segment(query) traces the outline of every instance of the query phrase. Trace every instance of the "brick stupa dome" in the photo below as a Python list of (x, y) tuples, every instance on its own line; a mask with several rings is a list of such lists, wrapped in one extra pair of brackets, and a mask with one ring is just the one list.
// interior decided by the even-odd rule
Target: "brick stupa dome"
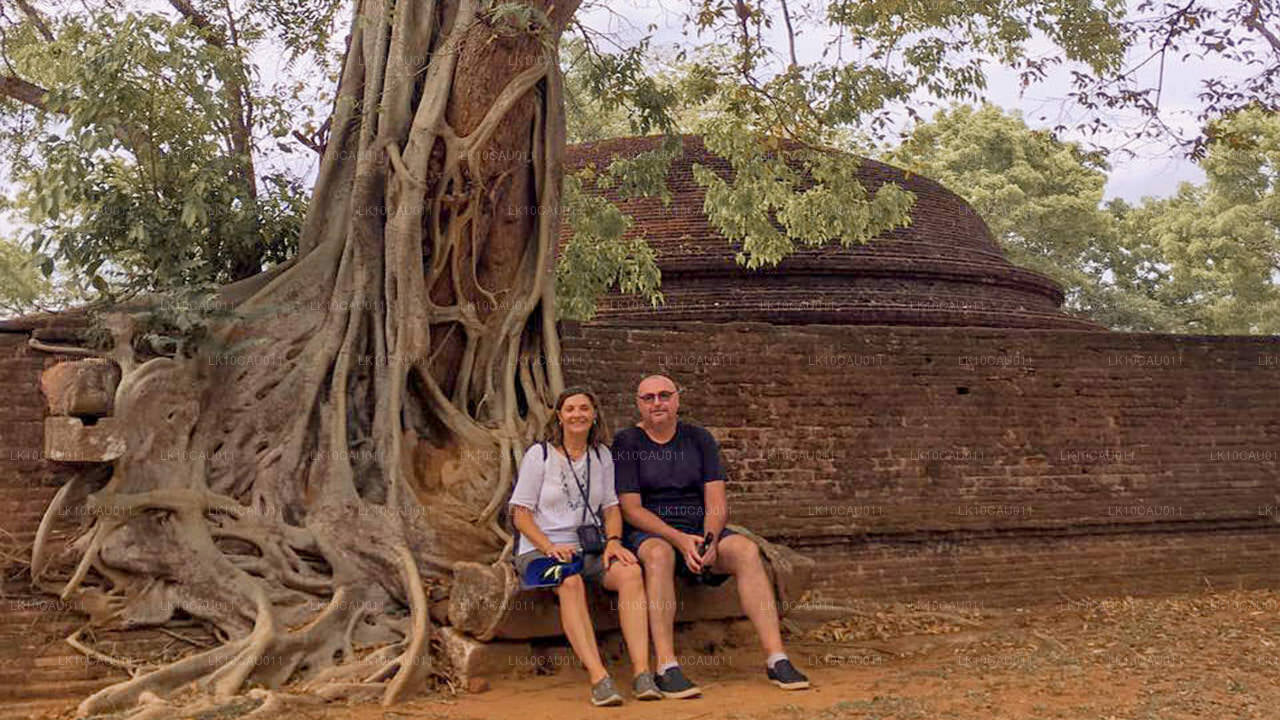
[[(1052, 279), (1007, 262), (984, 221), (965, 201), (936, 182), (867, 158), (850, 158), (861, 163), (860, 178), (871, 193), (884, 182), (895, 182), (916, 195), (909, 226), (885, 233), (864, 246), (842, 248), (837, 241), (821, 248), (801, 247), (775, 267), (750, 270), (736, 263), (737, 243), (730, 243), (709, 224), (703, 212), (704, 191), (693, 181), (692, 166), (699, 163), (728, 179), (730, 163), (708, 152), (699, 136), (683, 136), (683, 155), (674, 161), (667, 179), (673, 202), (665, 206), (658, 198), (614, 199), (636, 221), (630, 233), (644, 233), (657, 256), (665, 303), (655, 308), (633, 297), (610, 293), (598, 304), (597, 322), (633, 325), (690, 321), (716, 322), (757, 321), (784, 324), (975, 326), (1015, 328), (1102, 329), (1098, 324), (1062, 313), (1063, 291)], [(568, 147), (566, 172), (592, 164), (603, 169), (616, 157), (629, 157), (658, 147), (660, 136), (618, 138)]]

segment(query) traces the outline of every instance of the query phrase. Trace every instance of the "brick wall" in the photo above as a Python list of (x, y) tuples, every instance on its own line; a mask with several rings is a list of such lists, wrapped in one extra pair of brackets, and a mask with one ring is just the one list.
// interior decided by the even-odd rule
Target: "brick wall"
[[(62, 641), (84, 620), (56, 597), (32, 590), (27, 574), (6, 566), (0, 578), (0, 717), (31, 717), (46, 709), (67, 706), (68, 700), (83, 696), (113, 680), (126, 678), (122, 672), (101, 663), (89, 661)], [(0, 527), (4, 550), (29, 557), (29, 547), (45, 511), (58, 489), (75, 475), (86, 470), (73, 466), (43, 459), (43, 421), (46, 407), (39, 383), (42, 370), (66, 358), (29, 349), (27, 332), (0, 332)], [(119, 639), (130, 648), (154, 649), (156, 642), (172, 642), (172, 638), (153, 632)], [(114, 647), (110, 639), (104, 647)]]
[(40, 375), (43, 369), (65, 358), (31, 350), (27, 347), (28, 334), (0, 332), (0, 465), (0, 526), (18, 542), (30, 542), (46, 506), (57, 490), (75, 471), (73, 467), (43, 460), (43, 424), (45, 402), (39, 386)]
[[(599, 390), (614, 427), (633, 420), (633, 383), (648, 372), (669, 372), (684, 386), (682, 415), (707, 426), (722, 443), (729, 474), (733, 518), (818, 560), (818, 591), (830, 598), (958, 603), (972, 608), (1048, 603), (1089, 595), (1154, 594), (1216, 587), (1280, 587), (1280, 338), (1191, 337), (1088, 332), (923, 328), (679, 324), (665, 331), (570, 325), (564, 332), (566, 376)], [(61, 642), (79, 620), (53, 597), (32, 592), (23, 577), (0, 585), (0, 718), (29, 716), (41, 708), (67, 704), (124, 673), (84, 659)], [(58, 358), (27, 350), (25, 333), (0, 333), (0, 527), (25, 543), (57, 488), (81, 469), (41, 460), (43, 408), (38, 374)], [(135, 657), (182, 649), (177, 638), (149, 630), (100, 639), (112, 652)], [(196, 627), (179, 634), (201, 639)]]
[(1150, 594), (1213, 587), (1276, 587), (1280, 581), (1280, 338), (1175, 336), (1061, 331), (878, 327), (783, 327), (746, 323), (733, 325), (679, 324), (667, 330), (620, 329), (589, 325), (565, 329), (566, 376), (597, 389), (614, 427), (634, 421), (633, 386), (647, 372), (669, 373), (683, 386), (681, 415), (706, 425), (721, 442), (728, 469), (732, 518), (817, 558), (823, 594), (846, 599), (946, 599), (992, 605), (1050, 602), (1083, 594)]

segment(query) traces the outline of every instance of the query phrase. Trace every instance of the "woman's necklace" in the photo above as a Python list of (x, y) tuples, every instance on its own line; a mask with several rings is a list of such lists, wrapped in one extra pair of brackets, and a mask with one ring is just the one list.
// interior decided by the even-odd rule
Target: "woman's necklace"
[(584, 442), (581, 448), (570, 448), (567, 443), (562, 444), (562, 448), (567, 458), (572, 462), (579, 462), (585, 454), (587, 450), (585, 442)]

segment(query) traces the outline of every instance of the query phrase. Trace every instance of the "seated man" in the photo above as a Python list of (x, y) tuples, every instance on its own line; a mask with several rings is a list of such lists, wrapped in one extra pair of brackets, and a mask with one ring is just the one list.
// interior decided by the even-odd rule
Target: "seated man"
[[(676, 608), (674, 582), (675, 571), (715, 586), (734, 575), (743, 611), (754, 625), (766, 655), (767, 677), (778, 686), (790, 690), (809, 688), (809, 680), (792, 665), (784, 651), (774, 593), (756, 543), (725, 528), (727, 517), (726, 485), (717, 442), (705, 428), (677, 420), (679, 393), (672, 380), (659, 374), (645, 378), (637, 388), (637, 405), (642, 421), (617, 433), (613, 445), (616, 487), (627, 527), (622, 542), (638, 556), (644, 569), (652, 641), (656, 654), (657, 687), (666, 697), (682, 698), (698, 696), (702, 691), (685, 677), (676, 661), (673, 626)], [(708, 534), (713, 540), (702, 547)]]

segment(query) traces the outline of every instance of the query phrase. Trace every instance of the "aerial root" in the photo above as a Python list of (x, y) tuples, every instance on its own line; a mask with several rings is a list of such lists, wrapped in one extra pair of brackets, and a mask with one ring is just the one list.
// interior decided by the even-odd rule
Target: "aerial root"
[(65, 639), (66, 643), (86, 657), (101, 663), (124, 670), (132, 677), (138, 677), (144, 674), (151, 668), (147, 665), (118, 658), (99, 651), (86, 645), (80, 641), (80, 637), (86, 628), (82, 627), (75, 631)]
[(236, 694), (250, 674), (260, 665), (264, 655), (276, 640), (278, 635), (271, 605), (261, 585), (255, 585), (255, 600), (257, 607), (255, 626), (246, 646), (233, 661), (215, 671), (209, 680), (214, 684), (215, 697), (226, 698)]
[(97, 692), (82, 702), (77, 711), (79, 716), (90, 716), (123, 710), (138, 704), (145, 693), (163, 696), (203, 677), (211, 670), (225, 665), (238, 655), (248, 644), (247, 639), (230, 642), (217, 648), (190, 656), (154, 671), (131, 680), (111, 686)]
[(400, 659), (401, 664), (399, 670), (387, 686), (383, 699), (383, 705), (392, 705), (401, 698), (421, 675), (430, 661), (430, 657), (427, 653), (429, 640), (430, 628), (429, 607), (421, 578), (415, 561), (409, 549), (402, 545), (397, 550), (405, 575), (405, 585), (409, 594), (412, 625), (412, 633), (407, 647)]
[[(291, 704), (326, 701), (341, 698), (373, 700), (383, 695), (385, 702), (393, 702), (406, 696), (427, 665), (429, 636), (426, 595), (414, 568), (417, 591), (412, 593), (413, 634), (403, 643), (384, 647), (359, 660), (353, 657), (351, 634), (363, 612), (350, 610), (361, 605), (345, 588), (339, 588), (323, 611), (304, 627), (291, 631), (280, 631), (264, 590), (257, 589), (258, 610), (254, 628), (248, 636), (150, 671), (96, 693), (81, 704), (79, 714), (86, 716), (135, 708), (128, 720), (173, 716), (174, 706), (158, 699), (191, 684), (200, 690), (203, 710), (236, 707), (239, 715), (247, 710), (243, 687), (251, 682), (266, 685), (267, 689), (249, 690), (249, 697), (262, 701), (249, 717), (266, 717)], [(300, 689), (314, 695), (310, 698), (274, 692), (270, 689), (287, 682), (302, 663), (333, 662), (335, 648), (350, 662), (323, 668)], [(78, 633), (67, 639), (83, 653), (135, 673), (142, 667), (110, 658), (78, 642)], [(181, 710), (185, 715), (201, 710), (190, 704)], [(411, 560), (407, 549), (401, 551), (402, 560)], [(401, 644), (405, 649), (397, 656), (394, 651)], [(392, 668), (399, 670), (386, 682)], [(366, 676), (376, 680), (360, 682)]]

